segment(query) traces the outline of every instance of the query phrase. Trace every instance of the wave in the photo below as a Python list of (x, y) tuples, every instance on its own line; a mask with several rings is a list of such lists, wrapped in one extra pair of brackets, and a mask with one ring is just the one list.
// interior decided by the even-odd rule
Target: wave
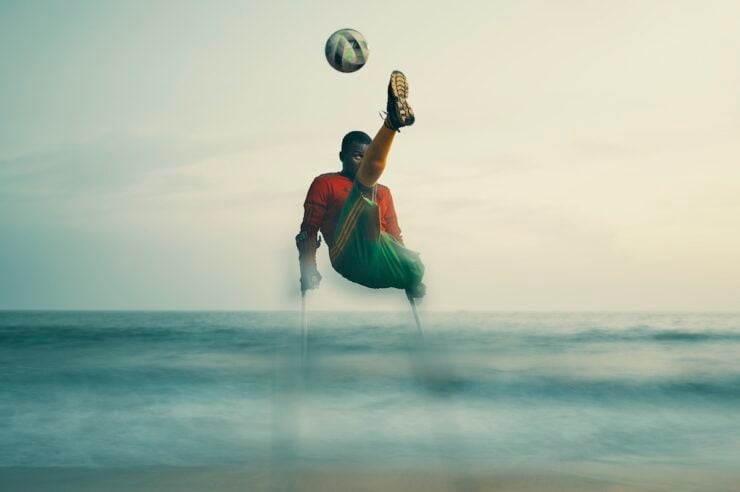
[[(519, 400), (543, 401), (547, 400), (580, 401), (601, 405), (618, 402), (635, 402), (656, 403), (668, 400), (692, 404), (721, 403), (740, 404), (740, 372), (723, 372), (711, 376), (695, 375), (675, 375), (659, 377), (605, 375), (601, 377), (580, 377), (567, 374), (543, 374), (537, 370), (497, 371), (474, 365), (425, 366), (425, 363), (399, 364), (394, 369), (393, 362), (381, 359), (375, 363), (362, 365), (314, 363), (301, 371), (300, 367), (277, 367), (269, 360), (232, 367), (212, 367), (201, 365), (169, 367), (165, 365), (106, 367), (55, 367), (51, 370), (4, 370), (0, 376), (0, 382), (7, 397), (29, 395), (53, 395), (85, 393), (133, 395), (195, 395), (201, 393), (225, 396), (248, 393), (252, 398), (269, 398), (275, 390), (275, 384), (299, 384), (306, 391), (317, 395), (342, 394), (349, 396), (429, 394), (466, 400), (488, 400), (492, 401)], [(429, 359), (430, 363), (437, 364), (437, 359)]]
[[(285, 343), (285, 337), (298, 334), (296, 328), (286, 324), (258, 327), (251, 326), (213, 327), (206, 325), (194, 325), (189, 327), (133, 326), (120, 327), (112, 326), (66, 325), (0, 326), (0, 346), (9, 347), (62, 345), (97, 345), (109, 343), (168, 343), (201, 344), (205, 348), (216, 346), (231, 347), (237, 349), (275, 348), (277, 344)], [(540, 344), (634, 342), (683, 343), (740, 342), (740, 331), (728, 330), (658, 330), (642, 326), (619, 330), (592, 329), (573, 332), (544, 331), (540, 329), (500, 330), (493, 326), (489, 331), (471, 330), (463, 326), (450, 325), (429, 330), (432, 340), (477, 344), (489, 342), (520, 342)], [(316, 348), (339, 349), (346, 351), (361, 351), (396, 345), (413, 333), (405, 326), (379, 328), (375, 326), (347, 327), (338, 322), (331, 325), (311, 326), (310, 341)], [(379, 338), (380, 330), (386, 340)], [(405, 348), (403, 343), (396, 348)]]
[(568, 334), (536, 334), (527, 337), (531, 340), (550, 341), (558, 343), (598, 343), (621, 342), (683, 342), (690, 343), (713, 342), (740, 342), (740, 332), (726, 330), (722, 331), (703, 331), (693, 330), (689, 331), (679, 330), (657, 330), (646, 327), (637, 327), (618, 331), (612, 330), (594, 329)]
[(613, 379), (607, 378), (590, 380), (584, 379), (544, 377), (508, 380), (481, 380), (461, 381), (458, 390), (464, 392), (468, 397), (497, 398), (521, 398), (541, 400), (545, 399), (591, 401), (600, 405), (617, 402), (631, 402), (659, 403), (668, 400), (679, 400), (685, 403), (699, 404), (723, 402), (737, 404), (740, 400), (740, 375), (731, 376), (725, 375), (717, 378), (697, 379), (665, 379), (643, 380)]

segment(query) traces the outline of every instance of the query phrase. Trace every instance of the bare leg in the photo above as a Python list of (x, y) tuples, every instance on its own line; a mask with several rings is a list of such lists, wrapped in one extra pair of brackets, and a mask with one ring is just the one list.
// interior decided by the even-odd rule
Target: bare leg
[(390, 151), (396, 132), (396, 131), (389, 128), (384, 124), (377, 133), (375, 137), (365, 152), (356, 175), (356, 179), (363, 185), (367, 187), (372, 187), (377, 183), (386, 166), (387, 157)]

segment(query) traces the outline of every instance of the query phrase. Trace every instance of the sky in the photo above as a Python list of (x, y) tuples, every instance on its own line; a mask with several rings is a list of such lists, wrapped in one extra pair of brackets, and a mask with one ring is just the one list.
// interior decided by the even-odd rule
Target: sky
[[(499, 1), (439, 2), (73, 1), (0, 1), (0, 15), (0, 309), (297, 309), (300, 305), (296, 244), (306, 189), (315, 175), (340, 169), (338, 154), (341, 137), (350, 130), (378, 131), (389, 72), (399, 68), (408, 76), (416, 124), (398, 134), (382, 182), (391, 188), (407, 246), (419, 252), (427, 268), (425, 310), (740, 310), (740, 3), (736, 1)], [(373, 290), (350, 284), (331, 269), (326, 246), (317, 253), (323, 285), (307, 299), (312, 310), (404, 309), (406, 299), (399, 290)], [(367, 65), (353, 74), (336, 73), (325, 61), (323, 47), (331, 32), (348, 26), (364, 33), (371, 51)]]

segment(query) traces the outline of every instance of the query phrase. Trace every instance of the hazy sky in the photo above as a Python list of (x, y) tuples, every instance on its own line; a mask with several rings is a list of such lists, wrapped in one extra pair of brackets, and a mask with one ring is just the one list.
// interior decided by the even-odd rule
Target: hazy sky
[[(398, 67), (408, 75), (417, 123), (398, 136), (383, 183), (391, 187), (408, 247), (420, 251), (427, 267), (428, 309), (556, 310), (739, 310), (740, 298), (740, 1), (501, 1), (455, 2), (53, 1), (0, 1), (0, 309), (296, 309), (299, 303), (297, 256), (294, 244), (307, 187), (314, 175), (340, 169), (337, 153), (342, 134), (357, 128), (373, 134), (380, 125), (388, 74)], [(319, 266), (325, 280), (309, 301), (312, 309), (403, 309), (406, 298), (396, 290), (374, 291), (349, 284), (330, 268), (326, 247), (320, 248)], [(324, 61), (323, 44), (333, 30), (352, 26), (366, 36), (370, 50), (369, 64), (353, 75), (336, 72)]]

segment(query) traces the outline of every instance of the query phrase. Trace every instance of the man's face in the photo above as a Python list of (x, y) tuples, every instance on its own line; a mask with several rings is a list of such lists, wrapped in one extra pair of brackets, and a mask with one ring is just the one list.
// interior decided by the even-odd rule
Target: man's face
[(354, 179), (361, 161), (368, 146), (368, 144), (355, 142), (351, 142), (340, 152), (339, 156), (343, 167), (343, 171), (350, 179)]

